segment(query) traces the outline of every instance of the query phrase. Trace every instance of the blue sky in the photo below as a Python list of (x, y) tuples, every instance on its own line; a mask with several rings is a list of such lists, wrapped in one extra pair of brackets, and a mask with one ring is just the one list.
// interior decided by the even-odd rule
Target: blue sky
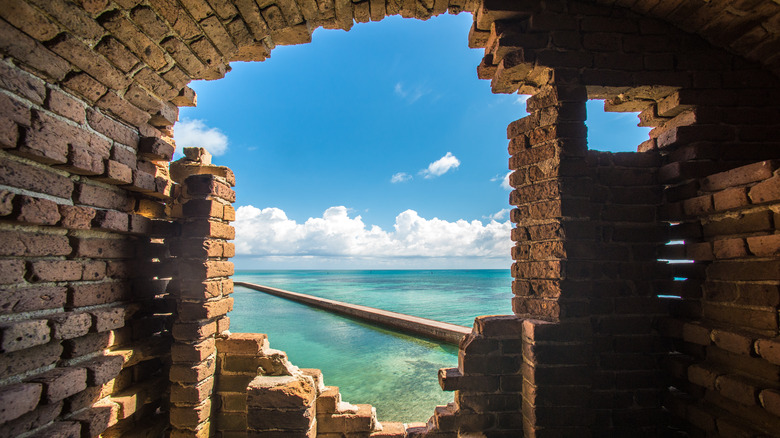
[[(470, 14), (438, 16), (426, 22), (390, 17), (378, 23), (356, 24), (351, 31), (317, 29), (309, 45), (276, 47), (271, 58), (261, 63), (235, 63), (224, 79), (189, 84), (198, 93), (198, 108), (182, 108), (174, 133), (178, 146), (203, 146), (212, 151), (215, 163), (233, 168), (237, 176), (237, 269), (278, 269), (507, 268), (511, 265), (508, 212), (506, 124), (526, 115), (523, 95), (492, 95), (489, 81), (478, 80), (475, 73), (484, 51), (467, 48), (467, 35), (472, 19)], [(595, 101), (588, 107), (591, 142), (599, 149), (632, 150), (647, 137), (646, 130), (638, 129), (635, 114), (606, 114), (598, 109), (603, 103)]]

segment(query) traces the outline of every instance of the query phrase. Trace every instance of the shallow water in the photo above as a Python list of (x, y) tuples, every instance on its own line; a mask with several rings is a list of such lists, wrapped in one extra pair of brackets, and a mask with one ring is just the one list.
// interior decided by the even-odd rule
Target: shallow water
[[(434, 406), (452, 402), (452, 393), (442, 392), (437, 383), (438, 368), (457, 366), (457, 348), (375, 327), (365, 323), (245, 288), (236, 286), (234, 310), (230, 314), (232, 332), (257, 332), (269, 334), (270, 347), (286, 351), (292, 363), (302, 368), (319, 368), (323, 371), (326, 385), (339, 386), (344, 400), (353, 403), (370, 403), (376, 407), (380, 421), (425, 421), (432, 415)], [(233, 276), (235, 280), (271, 286), (302, 293), (469, 326), (475, 316), (489, 314), (510, 314), (511, 278), (508, 270), (481, 270), (477, 271), (239, 271)]]

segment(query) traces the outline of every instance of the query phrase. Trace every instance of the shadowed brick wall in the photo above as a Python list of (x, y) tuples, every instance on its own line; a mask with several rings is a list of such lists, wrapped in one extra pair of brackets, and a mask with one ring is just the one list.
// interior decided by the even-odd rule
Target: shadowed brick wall
[[(780, 7), (776, 1), (478, 0), (4, 0), (0, 12), (0, 436), (114, 436), (168, 432), (173, 436), (262, 436), (277, 419), (301, 420), (288, 432), (333, 436), (451, 436), (482, 432), (489, 436), (586, 436), (653, 434), (671, 427), (694, 436), (777, 436), (780, 425), (778, 206)], [(482, 317), (461, 344), (458, 368), (440, 372), (442, 389), (456, 390), (454, 405), (436, 407), (428, 424), (387, 424), (381, 432), (370, 407), (341, 404), (337, 388), (323, 386), (318, 372), (289, 370), (279, 382), (250, 368), (275, 354), (257, 345), (258, 335), (228, 335), (232, 265), (233, 175), (194, 149), (186, 159), (171, 165), (177, 107), (196, 105), (190, 80), (223, 78), (231, 61), (263, 61), (276, 45), (308, 43), (315, 28), (344, 29), (391, 15), (422, 19), (463, 10), (475, 14), (467, 44), (486, 51), (476, 75), (490, 81), (493, 92), (530, 94), (529, 115), (508, 126), (512, 192), (514, 316)], [(587, 151), (585, 100), (605, 99), (605, 110), (639, 112), (639, 124), (655, 128), (634, 155)], [(269, 408), (284, 384), (301, 388), (278, 413)], [(244, 336), (255, 340), (255, 350), (230, 350)]]

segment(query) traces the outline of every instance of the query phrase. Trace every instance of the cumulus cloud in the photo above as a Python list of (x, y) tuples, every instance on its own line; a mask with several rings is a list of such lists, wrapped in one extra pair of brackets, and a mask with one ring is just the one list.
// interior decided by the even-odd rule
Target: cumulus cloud
[(319, 256), (324, 257), (373, 259), (430, 258), (442, 257), (457, 258), (474, 257), (497, 258), (508, 258), (512, 243), (510, 239), (511, 223), (492, 220), (486, 224), (476, 220), (471, 221), (459, 220), (452, 222), (436, 218), (430, 219), (422, 218), (415, 210), (407, 210), (396, 216), (393, 231), (387, 231), (375, 225), (366, 225), (359, 215), (350, 218), (348, 209), (343, 206), (330, 207), (319, 218), (309, 218), (303, 224), (288, 218), (283, 210), (276, 208), (261, 209), (250, 205), (238, 207), (236, 214), (236, 250), (239, 255), (270, 257), (276, 256), (299, 257)]
[(391, 179), (391, 183), (399, 183), (408, 181), (412, 179), (412, 176), (404, 172), (399, 172), (392, 175)]
[(428, 179), (440, 176), (455, 168), (459, 167), (461, 163), (451, 152), (447, 152), (445, 156), (429, 164), (428, 168), (421, 171), (420, 174), (424, 176), (424, 178)]
[(192, 120), (185, 119), (175, 124), (175, 140), (178, 148), (189, 147), (203, 147), (215, 156), (223, 155), (228, 150), (228, 137), (217, 128), (210, 128), (205, 124), (203, 120), (196, 119)]

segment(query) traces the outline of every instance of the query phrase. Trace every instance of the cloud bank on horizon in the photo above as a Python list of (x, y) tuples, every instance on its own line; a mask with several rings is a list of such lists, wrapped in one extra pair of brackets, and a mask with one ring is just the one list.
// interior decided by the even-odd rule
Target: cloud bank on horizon
[(366, 225), (359, 214), (351, 218), (349, 209), (343, 206), (328, 207), (321, 217), (311, 218), (302, 223), (289, 219), (283, 210), (271, 207), (262, 209), (249, 205), (239, 207), (236, 212), (236, 220), (233, 224), (236, 229), (236, 251), (238, 255), (258, 257), (297, 257), (306, 256), (340, 258), (378, 259), (429, 258), (484, 258), (508, 260), (512, 243), (510, 237), (511, 225), (509, 221), (501, 222), (492, 219), (486, 225), (477, 220), (470, 221), (460, 220), (452, 222), (436, 218), (427, 219), (410, 209), (398, 214), (392, 231), (387, 231), (375, 225)]

